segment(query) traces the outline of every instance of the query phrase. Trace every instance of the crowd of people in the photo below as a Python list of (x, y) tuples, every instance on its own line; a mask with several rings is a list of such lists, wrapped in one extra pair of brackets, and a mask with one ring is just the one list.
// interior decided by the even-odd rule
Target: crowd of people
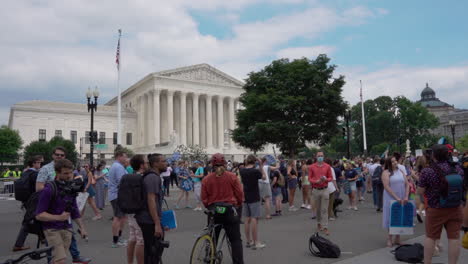
[[(259, 218), (270, 219), (283, 216), (283, 207), (287, 207), (287, 211), (310, 210), (312, 219), (316, 219), (316, 230), (328, 236), (331, 232), (328, 221), (334, 221), (341, 202), (349, 210), (358, 211), (360, 202), (364, 201), (366, 192), (372, 194), (373, 204), (377, 213), (382, 213), (382, 227), (388, 231), (390, 224), (390, 208), (393, 201), (403, 204), (414, 202), (416, 206), (416, 219), (426, 224), (425, 263), (431, 263), (431, 258), (441, 250), (440, 239), (442, 228), (446, 229), (448, 239), (449, 263), (456, 263), (460, 251), (459, 238), (464, 216), (464, 226), (468, 227), (468, 205), (462, 213), (462, 202), (451, 207), (445, 206), (444, 197), (451, 196), (452, 184), (447, 182), (446, 175), (453, 173), (462, 177), (468, 163), (468, 152), (463, 156), (458, 156), (443, 145), (436, 145), (419, 157), (403, 157), (398, 153), (385, 157), (342, 159), (332, 160), (326, 157), (324, 152), (317, 152), (313, 158), (304, 160), (286, 159), (282, 156), (273, 159), (266, 157), (260, 158), (249, 154), (243, 162), (228, 162), (222, 154), (214, 154), (209, 162), (200, 161), (188, 162), (183, 160), (169, 164), (162, 154), (138, 155), (129, 158), (124, 151), (116, 151), (114, 163), (108, 169), (103, 161), (94, 169), (85, 164), (80, 168), (73, 171), (73, 165), (65, 157), (65, 150), (60, 147), (54, 149), (52, 162), (41, 167), (43, 157), (35, 156), (29, 162), (27, 171), (36, 172), (32, 188), (40, 193), (36, 218), (43, 222), (45, 240), (54, 247), (54, 263), (65, 263), (66, 252), (70, 252), (74, 263), (87, 263), (91, 260), (80, 255), (73, 232), (64, 232), (73, 230), (72, 219), (78, 224), (80, 236), (86, 236), (86, 230), (81, 217), (84, 213), (84, 209), (80, 212), (74, 202), (72, 207), (67, 206), (67, 201), (75, 197), (70, 195), (58, 199), (54, 197), (52, 185), (48, 182), (59, 182), (57, 188), (73, 179), (82, 179), (84, 192), (89, 193), (86, 202), (94, 212), (93, 221), (102, 220), (101, 212), (109, 200), (113, 210), (112, 229), (112, 248), (127, 247), (128, 263), (159, 263), (163, 249), (161, 245), (165, 232), (161, 224), (163, 198), (171, 195), (170, 188), (175, 186), (181, 190), (173, 206), (177, 210), (187, 208), (199, 211), (217, 206), (227, 206), (227, 214), (216, 217), (216, 221), (223, 224), (231, 244), (233, 263), (243, 263), (243, 244), (241, 239), (240, 224), (244, 223), (245, 247), (257, 250), (268, 246), (259, 239)], [(127, 174), (137, 174), (143, 176), (145, 204), (144, 209), (133, 215), (126, 215), (119, 206), (118, 199), (119, 187), (122, 177)], [(17, 251), (26, 249), (24, 243), (27, 233), (23, 224), (13, 250)], [(401, 245), (401, 237), (388, 232), (387, 247)], [(295, 207), (296, 189), (301, 191), (302, 200), (300, 208)], [(122, 234), (127, 225), (130, 233), (128, 241), (122, 238)], [(195, 204), (191, 206), (190, 194), (193, 193)], [(348, 197), (347, 202), (343, 202), (344, 197)]]

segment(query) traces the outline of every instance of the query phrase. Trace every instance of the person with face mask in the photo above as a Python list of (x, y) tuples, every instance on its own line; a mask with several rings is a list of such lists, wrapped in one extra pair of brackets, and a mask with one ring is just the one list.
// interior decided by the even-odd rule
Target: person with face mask
[(309, 181), (312, 187), (312, 195), (313, 199), (316, 203), (317, 208), (316, 212), (317, 216), (317, 227), (318, 231), (323, 231), (327, 235), (329, 235), (328, 224), (328, 215), (329, 199), (328, 182), (332, 182), (333, 178), (331, 171), (331, 168), (328, 164), (324, 163), (324, 152), (319, 152), (316, 154), (317, 162), (309, 166)]

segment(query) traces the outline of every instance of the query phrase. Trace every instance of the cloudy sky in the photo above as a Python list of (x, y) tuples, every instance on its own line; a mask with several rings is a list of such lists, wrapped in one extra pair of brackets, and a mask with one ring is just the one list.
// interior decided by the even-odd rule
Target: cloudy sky
[(239, 79), (244, 79), (249, 72), (258, 70), (277, 58), (313, 58), (321, 53), (327, 53), (338, 67), (336, 72), (345, 75), (347, 83), (344, 90), (345, 99), (354, 104), (358, 99), (359, 80), (363, 81), (365, 99), (383, 95), (404, 95), (416, 101), (426, 82), (435, 89), (439, 98), (458, 107), (468, 108), (468, 15), (468, 1), (404, 0), (383, 1), (373, 0), (229, 0), (135, 0), (131, 1), (111, 0), (3, 0), (0, 12), (2, 33), (0, 37), (0, 89), (2, 101), (0, 108), (0, 124), (7, 124), (11, 105), (28, 100), (47, 100), (85, 103), (85, 93), (88, 86), (98, 86), (101, 91), (101, 102), (106, 102), (117, 94), (115, 56), (118, 28), (123, 28), (122, 47), (122, 87), (126, 88), (151, 72), (202, 63), (207, 63)]

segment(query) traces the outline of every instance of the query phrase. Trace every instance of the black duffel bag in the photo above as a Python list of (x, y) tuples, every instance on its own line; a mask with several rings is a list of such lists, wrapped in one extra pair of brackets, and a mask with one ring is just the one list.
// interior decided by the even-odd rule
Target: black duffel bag
[(315, 256), (323, 258), (339, 258), (341, 254), (341, 252), (340, 248), (329, 240), (321, 236), (317, 232), (309, 238), (309, 249), (311, 253)]
[(412, 244), (403, 245), (399, 246), (394, 250), (392, 252), (395, 256), (396, 260), (409, 263), (423, 263), (424, 257), (424, 246), (419, 243), (413, 243), (415, 244), (410, 245)]

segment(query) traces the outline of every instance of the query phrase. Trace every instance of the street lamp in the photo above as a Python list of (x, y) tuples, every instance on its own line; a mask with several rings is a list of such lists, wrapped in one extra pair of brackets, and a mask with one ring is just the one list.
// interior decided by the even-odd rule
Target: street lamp
[[(88, 86), (88, 90), (86, 94), (87, 100), (87, 108), (89, 113), (90, 111), (91, 115), (91, 130), (89, 135), (90, 145), (90, 168), (93, 168), (94, 143), (97, 143), (97, 131), (94, 131), (94, 112), (97, 111), (97, 101), (99, 94), (98, 88), (96, 86), (93, 92)], [(94, 97), (94, 101), (92, 101), (92, 97)]]
[(397, 138), (396, 142), (398, 145), (399, 150), (400, 154), (402, 152), (401, 143), (401, 115), (399, 111), (399, 107), (395, 108), (395, 117), (397, 121)]
[(454, 149), (456, 148), (455, 137), (456, 121), (452, 120), (450, 120), (449, 123), (449, 125), (451, 129), (453, 144)]

